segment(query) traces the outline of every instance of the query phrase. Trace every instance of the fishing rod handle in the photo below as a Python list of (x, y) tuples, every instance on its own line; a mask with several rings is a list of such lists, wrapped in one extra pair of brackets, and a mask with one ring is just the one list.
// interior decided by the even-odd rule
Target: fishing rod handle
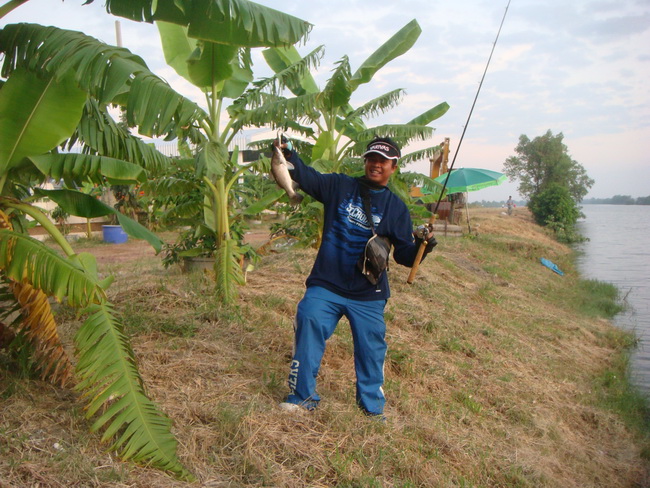
[[(424, 255), (428, 241), (424, 238), (418, 249), (412, 268), (407, 279), (407, 284), (413, 284), (416, 275), (420, 264)], [(429, 220), (428, 226), (431, 232), (433, 232), (433, 226), (436, 220), (436, 214), (432, 213)]]
[(407, 279), (407, 284), (411, 284), (414, 282), (418, 269), (423, 257), (428, 242), (426, 240), (421, 243), (419, 247), (411, 270)]

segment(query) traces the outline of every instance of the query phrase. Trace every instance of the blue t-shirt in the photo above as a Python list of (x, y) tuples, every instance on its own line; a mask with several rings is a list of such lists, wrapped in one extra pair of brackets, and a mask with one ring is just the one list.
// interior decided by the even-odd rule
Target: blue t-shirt
[[(347, 175), (335, 173), (323, 174), (304, 164), (294, 150), (288, 160), (296, 168), (290, 171), (292, 179), (298, 183), (303, 191), (322, 203), (324, 208), (323, 239), (311, 272), (306, 282), (307, 286), (321, 286), (343, 297), (364, 301), (387, 299), (390, 295), (387, 273), (383, 273), (377, 285), (371, 284), (363, 275), (356, 265), (372, 232), (365, 213), (358, 180)], [(371, 211), (377, 235), (388, 237), (393, 247), (393, 257), (397, 263), (411, 267), (415, 259), (417, 248), (412, 233), (413, 227), (409, 212), (403, 201), (386, 187), (371, 191)]]

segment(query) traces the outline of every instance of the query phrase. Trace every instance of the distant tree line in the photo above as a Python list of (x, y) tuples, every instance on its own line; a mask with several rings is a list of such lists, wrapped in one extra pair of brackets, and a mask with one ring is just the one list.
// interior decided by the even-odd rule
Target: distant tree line
[[(505, 206), (505, 200), (497, 201), (492, 201), (482, 200), (479, 202), (474, 202), (467, 204), (471, 207), (473, 206), (477, 207), (494, 208), (500, 208)], [(522, 207), (527, 205), (525, 200), (518, 201), (514, 200), (516, 207)]]
[(650, 196), (634, 198), (628, 195), (616, 195), (610, 198), (591, 198), (583, 200), (582, 204), (600, 204), (623, 205), (650, 205)]

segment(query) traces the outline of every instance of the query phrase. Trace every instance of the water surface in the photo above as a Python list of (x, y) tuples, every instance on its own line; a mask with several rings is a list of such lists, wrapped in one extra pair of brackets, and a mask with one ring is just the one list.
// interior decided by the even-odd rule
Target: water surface
[(614, 323), (621, 328), (635, 331), (640, 341), (638, 349), (634, 352), (631, 363), (633, 381), (646, 395), (650, 396), (650, 245), (647, 240), (650, 235), (650, 206), (596, 205), (583, 205), (582, 210), (586, 218), (579, 223), (581, 233), (590, 239), (579, 247), (584, 253), (578, 258), (578, 266), (584, 277), (612, 283), (618, 287), (628, 306), (627, 310), (614, 318)]

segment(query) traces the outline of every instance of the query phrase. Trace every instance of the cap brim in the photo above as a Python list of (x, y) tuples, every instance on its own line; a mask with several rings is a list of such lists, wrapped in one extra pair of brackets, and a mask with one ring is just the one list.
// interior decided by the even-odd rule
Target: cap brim
[(374, 153), (379, 154), (385, 158), (388, 159), (392, 159), (396, 160), (399, 159), (399, 156), (392, 155), (392, 156), (384, 152), (379, 150), (374, 149), (372, 150), (367, 151), (361, 156), (365, 158), (368, 155)]

